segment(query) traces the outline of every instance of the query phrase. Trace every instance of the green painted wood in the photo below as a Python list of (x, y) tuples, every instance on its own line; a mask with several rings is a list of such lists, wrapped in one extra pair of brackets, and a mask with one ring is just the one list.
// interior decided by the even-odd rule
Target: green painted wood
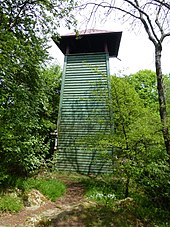
[(100, 147), (95, 144), (98, 139), (110, 133), (111, 129), (109, 104), (107, 102), (109, 95), (109, 84), (108, 76), (109, 74), (108, 57), (107, 53), (100, 53), (98, 54), (85, 54), (69, 55), (65, 57), (65, 61), (62, 82), (58, 126), (58, 146), (57, 155), (58, 159), (57, 166), (59, 170), (66, 170), (70, 171), (72, 170), (84, 173), (102, 173), (111, 171), (111, 164), (110, 160), (106, 161), (103, 155), (112, 155), (112, 148), (106, 150)]

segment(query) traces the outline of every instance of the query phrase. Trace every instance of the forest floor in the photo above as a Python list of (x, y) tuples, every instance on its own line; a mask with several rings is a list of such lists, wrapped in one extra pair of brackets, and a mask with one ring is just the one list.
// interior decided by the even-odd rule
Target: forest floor
[[(78, 182), (71, 181), (66, 179), (62, 179), (62, 180), (67, 186), (67, 191), (64, 196), (61, 197), (55, 202), (48, 201), (44, 204), (39, 207), (35, 207), (31, 208), (29, 207), (25, 207), (24, 209), (17, 213), (0, 213), (0, 227), (8, 227), (21, 226), (25, 227), (25, 222), (31, 217), (43, 213), (44, 211), (51, 210), (55, 209), (56, 207), (62, 210), (67, 209), (68, 206), (74, 206), (84, 200), (84, 190), (81, 184)], [(64, 225), (59, 225), (62, 226)]]
[[(45, 226), (62, 227), (84, 227), (89, 226), (93, 227), (97, 226), (101, 227), (118, 226), (124, 227), (128, 226), (141, 227), (146, 227), (155, 226), (147, 222), (142, 221), (137, 218), (128, 210), (126, 206), (122, 205), (120, 207), (116, 212), (112, 209), (109, 208), (90, 201), (85, 196), (85, 190), (81, 182), (66, 177), (59, 179), (65, 183), (67, 187), (67, 190), (65, 194), (54, 202), (46, 201), (45, 204), (35, 208), (30, 208), (26, 207), (18, 213), (10, 214), (12, 213), (0, 213), (0, 227), (28, 227), (33, 226), (41, 227)], [(66, 215), (58, 215), (60, 216), (52, 220), (52, 222), (42, 223), (37, 225), (32, 223), (26, 222), (33, 217), (40, 215), (44, 212), (50, 211), (54, 211), (58, 209), (60, 214), (63, 213)], [(90, 206), (86, 204), (83, 208), (79, 205), (84, 203), (92, 204)], [(70, 208), (74, 208), (70, 211)], [(69, 211), (70, 212), (64, 212)]]

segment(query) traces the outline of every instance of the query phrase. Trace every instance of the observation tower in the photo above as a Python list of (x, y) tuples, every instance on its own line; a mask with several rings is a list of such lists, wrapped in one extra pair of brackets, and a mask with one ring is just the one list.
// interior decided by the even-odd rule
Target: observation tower
[(121, 38), (123, 32), (114, 32), (99, 30), (88, 30), (84, 31), (81, 31), (78, 36), (72, 33), (67, 35), (61, 36), (60, 41), (53, 39), (56, 44), (65, 56), (63, 73), (58, 121), (58, 136), (57, 159), (57, 167), (59, 170), (74, 171), (86, 174), (96, 173), (103, 173), (111, 171), (111, 157), (113, 154), (112, 148), (102, 145), (102, 140), (110, 134), (112, 129), (112, 115), (109, 103), (110, 97), (109, 88), (110, 90), (109, 73), (109, 57), (117, 57)]

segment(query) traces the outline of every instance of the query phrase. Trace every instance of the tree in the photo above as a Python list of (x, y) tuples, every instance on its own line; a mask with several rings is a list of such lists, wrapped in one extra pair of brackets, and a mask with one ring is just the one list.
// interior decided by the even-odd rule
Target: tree
[[(126, 78), (120, 78), (113, 76), (111, 79), (111, 86), (112, 106), (114, 117), (114, 132), (109, 142), (106, 137), (106, 144), (110, 143), (113, 145), (115, 154), (114, 163), (114, 167), (119, 176), (126, 176), (126, 196), (128, 196), (128, 187), (130, 179), (136, 180), (140, 179), (141, 176), (145, 170), (151, 168), (149, 171), (150, 172), (152, 168), (150, 166), (154, 167), (159, 169), (162, 163), (166, 160), (166, 156), (162, 148), (163, 140), (161, 132), (161, 126), (159, 120), (159, 116), (156, 111), (152, 111), (154, 107), (146, 106), (145, 103), (147, 99), (140, 98), (140, 94), (135, 91), (135, 86), (130, 84), (129, 83)], [(144, 90), (146, 88), (141, 88)]]
[[(51, 137), (51, 133), (57, 128), (57, 121), (56, 117), (58, 113), (59, 97), (57, 90), (60, 89), (60, 82), (61, 74), (58, 66), (39, 72), (39, 80), (35, 91), (30, 90), (28, 86), (24, 85), (23, 83), (18, 86), (12, 87), (13, 90), (9, 93), (2, 90), (1, 96), (3, 101), (0, 110), (1, 110), (0, 127), (0, 155), (1, 157), (0, 162), (1, 166), (0, 175), (1, 181), (6, 176), (14, 175), (21, 176), (25, 176), (38, 169), (45, 162), (46, 158), (51, 158), (54, 150), (54, 143)], [(9, 98), (5, 99), (7, 95)]]
[(32, 91), (36, 88), (39, 77), (39, 70), (48, 58), (47, 51), (48, 46), (47, 43), (48, 39), (55, 33), (55, 35), (62, 19), (65, 19), (67, 26), (69, 26), (75, 22), (73, 15), (70, 13), (74, 5), (74, 1), (66, 0), (68, 1), (38, 0), (24, 0), (20, 1), (12, 0), (0, 0), (0, 34), (1, 32), (0, 41), (0, 75), (1, 89), (6, 91), (12, 88), (13, 85), (19, 86), (23, 83), (28, 86)]
[(60, 87), (59, 78), (60, 72), (58, 67), (44, 72), (43, 69), (47, 63), (48, 58), (47, 49), (48, 49), (47, 40), (56, 32), (63, 18), (68, 26), (75, 22), (71, 13), (74, 3), (73, 1), (33, 0), (0, 0), (0, 163), (1, 167), (0, 172), (0, 181), (6, 179), (9, 175), (24, 176), (40, 167), (42, 162), (46, 157), (49, 152), (49, 146), (50, 140), (46, 137), (56, 126), (56, 117), (54, 117), (54, 110), (57, 116), (58, 107), (58, 102), (59, 96), (56, 91)]
[(90, 7), (90, 16), (88, 20), (94, 19), (95, 16), (101, 7), (104, 9), (104, 16), (106, 17), (112, 13), (116, 13), (118, 10), (122, 15), (122, 21), (131, 20), (131, 25), (135, 25), (138, 21), (142, 25), (144, 30), (147, 34), (149, 39), (154, 46), (155, 50), (155, 65), (157, 80), (157, 85), (159, 105), (159, 109), (160, 117), (162, 125), (162, 131), (165, 145), (167, 153), (170, 155), (170, 138), (168, 126), (168, 119), (166, 105), (166, 101), (163, 78), (161, 61), (162, 47), (163, 42), (165, 38), (170, 36), (169, 19), (170, 13), (169, 2), (165, 0), (153, 0), (149, 1), (145, 0), (140, 1), (136, 0), (109, 1), (108, 1), (99, 1), (94, 2), (88, 1), (80, 6), (80, 10), (85, 8)]
[(130, 75), (125, 77), (126, 80), (134, 87), (136, 91), (139, 95), (139, 97), (143, 100), (145, 107), (149, 107), (156, 111), (157, 113), (158, 107), (158, 94), (156, 84), (156, 73), (150, 70), (140, 70), (140, 71), (134, 74), (130, 74)]

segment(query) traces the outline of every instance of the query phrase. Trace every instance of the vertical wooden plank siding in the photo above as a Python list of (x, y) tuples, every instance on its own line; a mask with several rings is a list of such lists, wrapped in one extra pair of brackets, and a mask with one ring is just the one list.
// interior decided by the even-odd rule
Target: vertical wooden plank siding
[(69, 55), (65, 57), (65, 63), (62, 81), (62, 85), (61, 94), (58, 127), (58, 135), (57, 166), (59, 170), (75, 171), (88, 174), (92, 173), (107, 172), (111, 170), (111, 161), (106, 161), (103, 155), (107, 153), (112, 153), (111, 149), (106, 149), (98, 144), (98, 141), (105, 136), (110, 133), (111, 126), (110, 121), (110, 114), (108, 102), (109, 93), (108, 72), (109, 72), (108, 63), (109, 56), (105, 53), (101, 53), (97, 54), (83, 54)]

